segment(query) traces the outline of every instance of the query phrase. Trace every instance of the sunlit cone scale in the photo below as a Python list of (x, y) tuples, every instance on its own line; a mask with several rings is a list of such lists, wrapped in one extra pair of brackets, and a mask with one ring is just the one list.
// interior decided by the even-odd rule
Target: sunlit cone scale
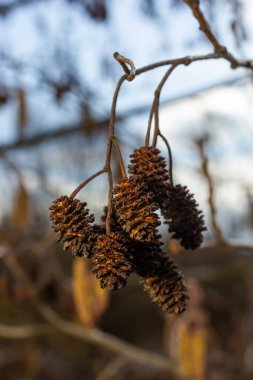
[(87, 204), (82, 202), (79, 200), (70, 198), (67, 196), (62, 196), (55, 200), (50, 208), (50, 218), (52, 222), (52, 227), (54, 231), (60, 233), (59, 241), (63, 241), (64, 250), (71, 249), (73, 256), (80, 256), (91, 257), (92, 255), (93, 246), (99, 233), (101, 233), (101, 228), (98, 226), (92, 226), (94, 219), (94, 215), (90, 214), (88, 209), (86, 208)]
[(152, 201), (152, 197), (147, 193), (144, 185), (135, 180), (130, 178), (119, 183), (114, 189), (114, 194), (113, 203), (119, 222), (121, 225), (123, 230), (129, 234), (132, 239), (136, 240), (149, 242), (154, 241), (157, 237), (157, 228), (160, 224), (159, 217), (155, 212), (159, 206)]
[(147, 184), (147, 190), (152, 196), (153, 200), (159, 204), (160, 207), (163, 203), (166, 196), (169, 185), (169, 179), (170, 177), (169, 172), (166, 167), (166, 163), (165, 159), (161, 156), (160, 152), (157, 148), (151, 147), (140, 147), (142, 148), (135, 149), (131, 157), (129, 168), (129, 172), (138, 182)]
[(117, 233), (112, 233), (108, 235), (100, 235), (97, 240), (94, 250), (94, 255), (92, 259), (92, 273), (100, 280), (100, 284), (102, 288), (107, 288), (111, 290), (117, 290), (125, 286), (127, 281), (128, 277), (132, 271), (132, 266), (127, 249), (124, 235)]
[(141, 282), (143, 283), (144, 289), (149, 295), (153, 303), (157, 303), (160, 308), (164, 311), (168, 313), (172, 313), (177, 314), (182, 313), (186, 308), (186, 304), (189, 297), (184, 283), (183, 278), (176, 265), (171, 260), (168, 256), (164, 255), (163, 258), (161, 256), (160, 267), (156, 276), (146, 278), (142, 278)]

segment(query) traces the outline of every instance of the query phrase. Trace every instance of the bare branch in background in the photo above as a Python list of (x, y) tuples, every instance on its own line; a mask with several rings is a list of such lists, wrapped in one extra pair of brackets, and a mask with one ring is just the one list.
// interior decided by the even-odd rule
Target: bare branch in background
[[(160, 355), (156, 354), (140, 349), (109, 334), (96, 329), (87, 329), (75, 323), (63, 319), (37, 296), (35, 296), (33, 284), (14, 256), (12, 255), (8, 255), (4, 257), (6, 263), (11, 271), (18, 280), (26, 285), (30, 292), (34, 296), (31, 301), (37, 310), (54, 329), (64, 334), (86, 342), (87, 343), (94, 344), (117, 355), (121, 355), (127, 359), (142, 364), (160, 371), (164, 371), (171, 374), (176, 375), (177, 372), (173, 364), (166, 358)], [(28, 331), (22, 335), (32, 335), (32, 330)], [(39, 334), (40, 329), (33, 331), (34, 335)], [(13, 340), (14, 333), (9, 332)], [(17, 335), (18, 330), (15, 330)]]
[(202, 167), (202, 172), (206, 180), (208, 187), (208, 191), (209, 195), (208, 198), (208, 202), (210, 210), (213, 233), (218, 243), (225, 243), (225, 240), (222, 234), (221, 228), (219, 226), (216, 217), (217, 211), (215, 206), (214, 195), (214, 187), (212, 178), (209, 169), (208, 164), (208, 160), (205, 154), (205, 150), (204, 141), (203, 139), (196, 140), (196, 144), (198, 148), (200, 154)]
[(114, 376), (116, 376), (122, 368), (123, 366), (127, 364), (127, 360), (124, 358), (120, 356), (121, 357), (117, 357), (108, 364), (100, 373), (97, 377), (96, 380), (110, 380), (114, 378)]
[(48, 335), (52, 334), (54, 331), (50, 325), (44, 324), (40, 324), (24, 326), (20, 326), (6, 325), (0, 324), (0, 337), (5, 339), (18, 340), (28, 339), (41, 336)]
[(50, 0), (15, 0), (11, 2), (6, 2), (2, 4), (0, 4), (0, 16), (5, 17), (3, 16), (7, 16), (10, 13), (24, 6), (26, 6), (39, 3), (39, 2), (43, 2), (48, 1)]
[[(19, 139), (13, 142), (0, 145), (0, 152), (22, 149), (29, 147), (34, 147), (34, 146), (60, 138), (65, 138), (73, 135), (78, 134), (84, 133), (82, 126), (83, 125), (77, 124), (66, 126), (59, 126), (55, 129), (49, 128), (49, 131), (37, 133), (33, 136), (29, 136), (25, 137), (21, 140)], [(161, 106), (169, 104), (173, 104), (177, 102), (182, 101), (191, 97), (195, 97), (212, 89), (219, 88), (223, 86), (230, 86), (235, 84), (243, 80), (250, 80), (250, 76), (244, 76), (231, 79), (220, 82), (212, 85), (206, 86), (197, 90), (162, 101), (160, 103)], [(150, 105), (144, 105), (133, 108), (118, 115), (115, 119), (116, 122), (120, 122), (130, 117), (144, 113), (150, 110)], [(108, 118), (97, 122), (97, 130), (101, 130), (106, 128), (108, 126), (109, 120)], [(42, 130), (39, 127), (35, 129)]]

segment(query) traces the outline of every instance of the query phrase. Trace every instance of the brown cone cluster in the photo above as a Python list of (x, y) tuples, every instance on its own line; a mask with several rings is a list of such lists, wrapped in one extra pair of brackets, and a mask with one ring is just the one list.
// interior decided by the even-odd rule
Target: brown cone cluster
[(157, 148), (151, 147), (140, 147), (142, 148), (135, 149), (132, 155), (130, 155), (129, 173), (134, 177), (137, 182), (142, 183), (147, 185), (147, 189), (152, 197), (153, 201), (157, 203), (161, 206), (167, 193), (169, 184), (169, 179), (170, 177), (169, 172), (166, 168), (166, 163), (164, 157), (161, 156), (160, 152)]
[(156, 238), (158, 233), (157, 228), (160, 224), (159, 217), (155, 212), (158, 207), (152, 200), (152, 198), (150, 194), (146, 192), (146, 188), (144, 184), (140, 183), (133, 178), (130, 178), (119, 183), (114, 189), (114, 195), (113, 202), (117, 217), (123, 229), (132, 239), (144, 242), (152, 242)]
[(102, 288), (107, 288), (111, 290), (117, 290), (125, 286), (128, 278), (132, 271), (132, 267), (130, 257), (127, 251), (126, 242), (123, 234), (117, 233), (112, 233), (109, 235), (100, 235), (97, 240), (94, 250), (94, 254), (92, 258), (92, 273), (96, 275), (100, 282)]
[(197, 248), (202, 244), (203, 238), (203, 233), (206, 229), (203, 218), (203, 214), (202, 211), (198, 210), (198, 205), (195, 200), (193, 194), (190, 193), (186, 186), (177, 185), (177, 186), (171, 188), (169, 192), (166, 206), (163, 210), (164, 216), (166, 221), (169, 225), (169, 231), (172, 235), (172, 238), (179, 240), (181, 245), (186, 249), (191, 249), (193, 250)]
[(71, 249), (73, 256), (81, 256), (90, 257), (92, 254), (92, 249), (97, 236), (99, 232), (99, 227), (93, 227), (92, 224), (94, 221), (94, 216), (90, 214), (88, 209), (86, 208), (87, 204), (75, 199), (70, 198), (67, 196), (62, 196), (55, 200), (50, 208), (50, 218), (52, 222), (52, 227), (54, 231), (60, 233), (59, 241), (63, 242), (64, 250)]
[(203, 240), (203, 231), (206, 229), (204, 224), (202, 212), (198, 210), (198, 206), (193, 196), (186, 187), (180, 185), (172, 186), (170, 182), (170, 176), (166, 166), (165, 160), (161, 155), (159, 149), (152, 147), (143, 147), (135, 149), (131, 157), (129, 168), (129, 172), (136, 182), (146, 185), (146, 189), (154, 202), (158, 204), (165, 219), (169, 226), (169, 232), (173, 233), (172, 238), (179, 240), (181, 245), (186, 249), (195, 249), (199, 247)]
[(158, 149), (151, 147), (141, 147), (132, 153), (129, 168), (130, 178), (123, 180), (113, 188), (112, 210), (110, 220), (110, 229), (105, 224), (109, 207), (105, 207), (101, 225), (94, 224), (94, 216), (90, 214), (86, 204), (78, 200), (63, 196), (55, 200), (50, 208), (53, 231), (60, 233), (60, 239), (64, 244), (64, 249), (70, 248), (74, 256), (84, 256), (92, 259), (92, 272), (100, 281), (101, 287), (113, 290), (118, 290), (126, 285), (129, 276), (133, 271), (140, 276), (144, 289), (149, 295), (152, 301), (158, 304), (164, 312), (179, 314), (185, 310), (188, 297), (183, 277), (176, 266), (166, 253), (162, 251), (158, 227), (160, 223), (159, 217), (156, 212), (159, 208), (169, 226), (169, 231), (174, 239), (178, 240), (185, 249), (195, 249), (201, 245), (205, 228), (202, 212), (198, 210), (198, 206), (193, 196), (186, 187), (179, 185), (173, 187), (165, 161)]

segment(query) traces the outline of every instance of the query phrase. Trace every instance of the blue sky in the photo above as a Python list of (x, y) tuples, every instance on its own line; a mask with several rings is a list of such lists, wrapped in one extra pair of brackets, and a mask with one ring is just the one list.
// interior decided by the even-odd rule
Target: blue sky
[[(153, 23), (148, 19), (144, 19), (134, 0), (111, 0), (110, 22), (100, 25), (96, 24), (81, 13), (78, 7), (62, 6), (62, 1), (57, 0), (18, 11), (11, 18), (0, 19), (0, 50), (11, 55), (18, 61), (25, 61), (29, 70), (19, 71), (14, 73), (7, 69), (2, 73), (8, 80), (28, 89), (28, 104), (30, 123), (27, 133), (35, 133), (39, 130), (50, 129), (57, 125), (66, 125), (77, 120), (79, 116), (76, 102), (69, 98), (59, 106), (55, 106), (50, 92), (43, 87), (43, 83), (37, 86), (37, 68), (41, 66), (46, 72), (49, 65), (57, 77), (62, 69), (55, 63), (53, 54), (56, 44), (62, 47), (61, 52), (65, 54), (59, 64), (68, 58), (80, 73), (96, 92), (97, 100), (94, 109), (101, 115), (108, 115), (115, 84), (121, 73), (121, 67), (115, 62), (110, 72), (101, 71), (100, 66), (101, 60), (113, 61), (112, 55), (116, 50), (134, 60), (136, 68), (159, 60), (193, 54), (204, 54), (212, 51), (212, 47), (202, 40), (194, 45), (192, 43), (200, 37), (197, 24), (187, 7), (181, 9), (180, 14), (168, 10), (165, 0), (161, 1), (159, 23)], [(192, 138), (197, 136), (210, 127), (215, 131), (213, 143), (207, 151), (211, 158), (211, 166), (219, 189), (216, 201), (223, 206), (224, 214), (221, 218), (225, 218), (226, 208), (238, 212), (237, 204), (242, 197), (242, 182), (253, 189), (252, 166), (253, 160), (252, 85), (242, 85), (214, 90), (193, 99), (184, 101), (161, 108), (161, 127), (171, 143), (174, 155), (176, 178), (189, 185), (204, 208), (207, 194), (205, 186), (198, 172), (199, 160), (192, 143)], [(228, 63), (220, 60), (216, 61), (196, 63), (188, 67), (180, 67), (175, 71), (164, 89), (162, 99), (168, 99), (229, 78), (240, 77), (245, 71), (241, 69), (236, 71), (231, 70)], [(119, 98), (118, 111), (130, 109), (142, 104), (151, 104), (154, 90), (165, 70), (164, 68), (142, 75), (130, 83), (125, 83)], [(1, 143), (11, 141), (16, 135), (17, 104), (14, 102), (0, 109)], [(249, 58), (252, 51), (252, 40), (247, 41), (243, 52), (238, 52), (224, 26), (229, 15), (222, 14), (222, 18), (217, 20), (218, 27), (224, 31), (222, 40), (237, 56), (244, 55)], [(148, 114), (130, 119), (124, 127), (140, 141), (147, 124)], [(59, 172), (49, 173), (51, 180), (57, 190), (57, 184), (69, 191), (75, 187), (74, 181)], [(232, 126), (206, 123), (205, 119), (211, 112), (233, 120)], [(249, 36), (253, 31), (253, 1), (246, 0), (246, 17)], [(26, 168), (23, 172), (29, 177), (30, 187), (37, 186), (36, 176)], [(97, 185), (90, 184), (89, 191), (94, 192)], [(93, 207), (98, 201), (97, 194), (93, 198)], [(226, 178), (230, 180), (228, 197)], [(126, 156), (130, 153), (128, 149), (124, 148)], [(243, 204), (243, 213), (248, 204)]]

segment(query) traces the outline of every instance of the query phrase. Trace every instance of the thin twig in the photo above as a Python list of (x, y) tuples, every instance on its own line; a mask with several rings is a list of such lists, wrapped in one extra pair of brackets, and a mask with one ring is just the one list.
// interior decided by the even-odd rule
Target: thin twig
[[(119, 93), (121, 87), (123, 83), (126, 79), (126, 75), (122, 75), (118, 81), (118, 82), (115, 89), (113, 98), (112, 102), (111, 111), (109, 128), (108, 137), (108, 141), (112, 142), (112, 139), (115, 138), (116, 140), (115, 133), (115, 124), (116, 110), (116, 106)], [(107, 150), (106, 159), (106, 167), (109, 163), (110, 165), (110, 158), (111, 154), (109, 146), (108, 146)]]
[(127, 178), (126, 172), (122, 156), (115, 134), (115, 128), (116, 106), (119, 92), (121, 87), (123, 83), (126, 78), (126, 75), (123, 75), (119, 80), (116, 87), (113, 98), (112, 102), (110, 119), (107, 148), (105, 161), (105, 165), (103, 169), (97, 172), (84, 181), (71, 193), (70, 198), (75, 198), (79, 191), (85, 187), (88, 183), (103, 173), (107, 173), (108, 177), (108, 210), (106, 220), (106, 233), (109, 234), (110, 232), (110, 224), (112, 207), (113, 185), (113, 180), (111, 168), (111, 160), (112, 144), (114, 145), (120, 165), (122, 176), (123, 178)]
[(71, 193), (70, 198), (75, 198), (75, 197), (79, 192), (82, 188), (83, 188), (91, 181), (102, 174), (106, 172), (106, 169), (105, 168), (97, 172), (84, 181)]
[(108, 168), (107, 175), (108, 173), (108, 202), (106, 219), (105, 223), (106, 229), (106, 233), (108, 236), (111, 232), (111, 226), (110, 228), (112, 209), (113, 190), (113, 180), (111, 168)]
[(115, 134), (115, 128), (116, 106), (118, 97), (120, 89), (123, 83), (126, 79), (126, 73), (119, 80), (115, 89), (113, 98), (112, 102), (110, 120), (108, 136), (108, 142), (105, 163), (105, 167), (108, 177), (108, 209), (106, 219), (106, 233), (109, 234), (110, 232), (110, 225), (112, 208), (113, 188), (113, 180), (111, 168), (111, 159), (112, 143), (116, 147), (116, 151), (120, 165), (122, 175), (125, 179), (127, 177), (120, 149), (117, 143), (117, 140)]
[(155, 122), (155, 126), (153, 140), (152, 146), (155, 147), (157, 142), (157, 138), (159, 131), (159, 109), (160, 95), (163, 87), (169, 77), (178, 65), (179, 64), (175, 64), (171, 66), (167, 71), (160, 82), (155, 92), (154, 103)]
[(215, 51), (219, 57), (228, 60), (231, 64), (231, 68), (244, 67), (253, 69), (253, 60), (238, 60), (228, 51), (226, 47), (221, 44), (220, 43), (212, 31), (210, 26), (205, 17), (203, 13), (200, 9), (200, 0), (183, 0), (191, 9), (193, 13), (194, 17), (195, 17), (199, 24), (199, 28), (206, 36), (213, 46)]
[(203, 138), (196, 141), (196, 142), (200, 155), (201, 159), (202, 169), (203, 174), (207, 182), (209, 195), (208, 198), (208, 202), (210, 210), (211, 217), (211, 221), (213, 233), (217, 242), (221, 244), (225, 244), (225, 240), (222, 234), (221, 229), (217, 221), (216, 215), (217, 213), (214, 200), (214, 189), (213, 182), (208, 166), (208, 160), (205, 154), (205, 150)]
[(115, 137), (113, 137), (112, 140), (113, 144), (117, 154), (120, 167), (121, 172), (123, 179), (127, 178), (127, 176), (126, 172), (122, 155), (119, 145), (119, 144)]
[(173, 179), (173, 160), (172, 153), (169, 142), (168, 141), (165, 137), (161, 132), (159, 128), (159, 132), (158, 134), (164, 142), (166, 146), (168, 151), (169, 167), (170, 179), (170, 183), (172, 187), (174, 186)]
[(224, 53), (212, 53), (203, 55), (199, 55), (187, 56), (179, 58), (160, 61), (152, 64), (148, 65), (136, 70), (136, 76), (140, 75), (143, 73), (147, 72), (156, 68), (164, 66), (177, 64), (178, 65), (183, 65), (187, 66), (194, 62), (215, 59), (224, 59), (228, 61), (232, 64), (234, 65), (233, 68), (244, 67), (252, 70), (253, 68), (253, 61), (251, 60), (239, 60), (234, 57), (232, 59), (230, 53), (226, 53), (222, 52)]
[[(136, 73), (135, 75), (136, 70), (133, 61), (123, 56), (117, 52), (115, 52), (113, 56), (120, 64), (122, 67), (124, 71), (127, 75), (126, 79), (129, 81), (132, 81), (135, 77)], [(128, 69), (127, 64), (130, 66), (130, 70)]]
[(153, 102), (151, 107), (149, 115), (148, 126), (146, 134), (145, 142), (145, 146), (148, 147), (150, 143), (150, 137), (152, 124), (154, 109), (155, 109), (155, 105), (154, 102)]
[(200, 3), (199, 0), (183, 0), (191, 9), (195, 18), (198, 20), (199, 24), (199, 28), (206, 36), (213, 46), (215, 50), (215, 52), (220, 53), (227, 51), (225, 47), (221, 45), (213, 33), (208, 23), (199, 7)]

